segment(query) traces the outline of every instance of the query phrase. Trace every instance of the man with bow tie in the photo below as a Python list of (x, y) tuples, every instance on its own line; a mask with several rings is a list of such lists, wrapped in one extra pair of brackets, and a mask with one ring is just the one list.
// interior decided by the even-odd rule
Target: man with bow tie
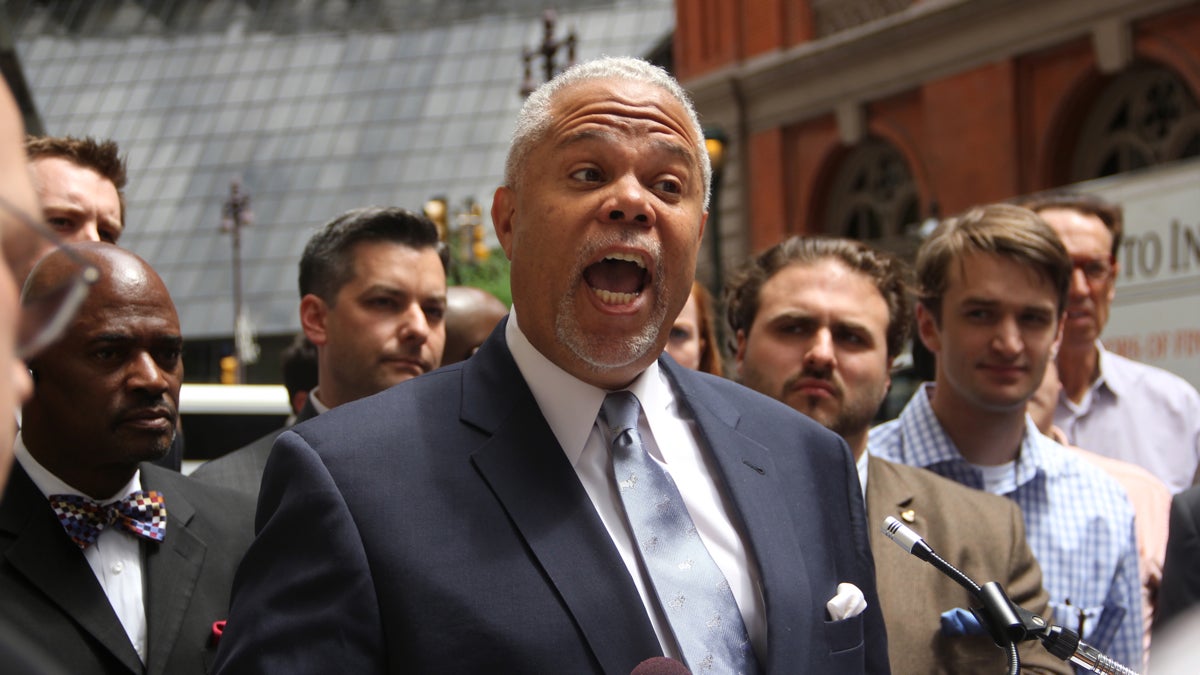
[(70, 673), (204, 673), (216, 644), (214, 623), (224, 620), (233, 573), (253, 534), (251, 500), (229, 491), (202, 485), (176, 473), (148, 464), (168, 451), (175, 433), (182, 376), (181, 337), (176, 310), (161, 279), (142, 259), (106, 244), (88, 243), (57, 250), (35, 266), (21, 300), (28, 311), (51, 301), (77, 282), (81, 269), (94, 266), (95, 282), (62, 339), (28, 361), (34, 389), (25, 405), (14, 465), (0, 509), (0, 613), (57, 656)]

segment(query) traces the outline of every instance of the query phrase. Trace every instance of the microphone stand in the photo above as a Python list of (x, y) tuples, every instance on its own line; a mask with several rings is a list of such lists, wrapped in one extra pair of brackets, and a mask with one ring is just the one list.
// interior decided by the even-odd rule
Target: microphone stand
[(1020, 666), (1016, 643), (1040, 638), (1044, 648), (1056, 657), (1103, 675), (1138, 675), (1134, 672), (1080, 639), (1078, 634), (1061, 626), (1051, 625), (1041, 617), (1012, 603), (1001, 586), (995, 582), (989, 582), (981, 586), (941, 557), (914, 531), (890, 515), (884, 521), (883, 532), (887, 537), (915, 556), (929, 563), (968, 591), (983, 607), (970, 609), (988, 631), (994, 643), (1006, 651), (1010, 675), (1018, 675)]

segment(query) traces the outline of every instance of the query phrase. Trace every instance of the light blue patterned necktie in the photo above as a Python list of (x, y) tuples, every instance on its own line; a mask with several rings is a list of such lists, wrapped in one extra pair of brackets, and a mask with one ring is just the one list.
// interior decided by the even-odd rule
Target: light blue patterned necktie
[(602, 405), (600, 422), (609, 428), (613, 469), (621, 499), (634, 534), (638, 554), (650, 576), (654, 592), (689, 669), (694, 673), (758, 673), (758, 668), (743, 620), (727, 581), (705, 547), (670, 475), (646, 451), (637, 428), (641, 407), (637, 398), (628, 390), (609, 394)]

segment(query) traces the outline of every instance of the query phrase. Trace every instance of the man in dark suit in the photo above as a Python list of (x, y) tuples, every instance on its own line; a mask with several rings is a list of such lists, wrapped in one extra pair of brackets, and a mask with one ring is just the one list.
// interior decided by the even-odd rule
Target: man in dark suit
[[(907, 339), (913, 313), (906, 267), (899, 259), (849, 239), (792, 237), (752, 258), (731, 278), (727, 288), (728, 319), (737, 341), (736, 368), (742, 383), (787, 404), (843, 436), (855, 455), (865, 494), (878, 591), (889, 638), (889, 655), (893, 673), (974, 673), (1001, 669), (1005, 657), (986, 635), (947, 635), (940, 629), (943, 612), (979, 605), (960, 585), (889, 541), (880, 528), (887, 516), (898, 518), (918, 531), (946, 559), (980, 583), (999, 581), (1014, 602), (1040, 615), (1046, 612), (1048, 595), (1042, 587), (1040, 569), (1026, 540), (1021, 510), (1009, 500), (969, 489), (923, 469), (897, 464), (866, 454), (868, 430), (890, 386), (890, 368)], [(1019, 649), (1025, 672), (1070, 674), (1070, 666), (1046, 652), (1039, 644), (1026, 642)]]
[[(886, 640), (877, 603), (861, 497), (852, 461), (842, 439), (778, 403), (728, 381), (682, 368), (662, 354), (674, 318), (688, 298), (705, 219), (710, 170), (697, 117), (684, 93), (666, 72), (636, 59), (602, 59), (570, 68), (527, 98), (491, 212), (498, 238), (512, 265), (513, 310), (473, 357), (323, 415), (280, 435), (264, 475), (255, 542), (240, 569), (216, 670), (223, 673), (541, 672), (627, 674), (642, 661), (661, 654), (685, 661), (695, 672), (838, 673), (887, 672)], [(657, 513), (662, 529), (647, 537), (645, 526)]]
[[(448, 251), (439, 240), (435, 225), (427, 218), (399, 208), (370, 207), (351, 210), (335, 218), (309, 240), (300, 262), (300, 314), (302, 329), (317, 351), (317, 387), (310, 391), (295, 421), (299, 423), (337, 406), (370, 395), (439, 367), (445, 342), (446, 278)], [(204, 482), (232, 488), (256, 498), (271, 446), (286, 426), (197, 468), (191, 476)]]
[(1177, 617), (1200, 603), (1200, 486), (1193, 486), (1175, 495), (1172, 500), (1169, 525), (1169, 535), (1154, 627), (1156, 633)]
[(51, 652), (72, 673), (204, 673), (215, 647), (213, 623), (225, 618), (233, 571), (252, 538), (252, 502), (236, 493), (198, 484), (173, 471), (147, 463), (167, 452), (176, 429), (182, 343), (176, 311), (161, 280), (143, 260), (109, 244), (85, 243), (51, 253), (34, 268), (22, 298), (29, 309), (76, 277), (84, 264), (96, 268), (96, 281), (62, 339), (28, 361), (34, 392), (22, 408), (23, 421), (16, 451), (17, 462), (8, 481), (0, 512), (0, 616), (24, 633), (24, 639)]

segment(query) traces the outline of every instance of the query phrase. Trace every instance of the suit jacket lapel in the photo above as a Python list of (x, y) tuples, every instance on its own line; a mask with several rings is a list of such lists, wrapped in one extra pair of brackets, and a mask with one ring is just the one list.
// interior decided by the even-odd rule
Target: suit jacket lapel
[(132, 673), (142, 673), (143, 666), (124, 629), (81, 551), (66, 535), (45, 498), (20, 466), (14, 463), (0, 514), (0, 530), (9, 533), (14, 541), (4, 554), (12, 567), (43, 592), (50, 601), (114, 654)]
[(741, 518), (740, 529), (756, 559), (761, 579), (769, 629), (767, 657), (761, 664), (771, 672), (784, 672), (796, 664), (807, 662), (805, 641), (786, 636), (808, 636), (811, 632), (811, 615), (795, 609), (813, 606), (802, 552), (796, 533), (801, 525), (787, 521), (788, 507), (784, 500), (786, 487), (779, 484), (773, 460), (766, 448), (736, 430), (741, 414), (681, 367), (666, 359), (660, 359), (659, 363), (676, 384), (679, 392), (691, 410), (698, 427), (723, 476), (724, 485), (736, 510), (732, 517)]
[[(503, 321), (482, 349), (463, 366), (463, 420), (493, 434), (472, 456), (473, 462), (508, 514), (574, 618), (604, 672), (627, 672), (647, 656), (662, 653), (633, 582), (624, 571), (625, 567), (587, 495), (530, 393), (503, 342)], [(497, 402), (494, 392), (509, 391), (506, 400)], [(613, 616), (625, 617), (620, 621), (611, 621)]]
[(195, 514), (195, 508), (178, 493), (163, 488), (162, 478), (155, 474), (164, 470), (155, 468), (147, 469), (147, 465), (142, 464), (142, 483), (145, 490), (157, 489), (163, 492), (166, 499), (168, 530), (162, 543), (144, 542), (147, 588), (145, 599), (147, 613), (149, 652), (147, 663), (147, 675), (162, 675), (179, 636), (185, 614), (194, 593), (206, 549), (206, 544), (189, 531), (188, 526)]

